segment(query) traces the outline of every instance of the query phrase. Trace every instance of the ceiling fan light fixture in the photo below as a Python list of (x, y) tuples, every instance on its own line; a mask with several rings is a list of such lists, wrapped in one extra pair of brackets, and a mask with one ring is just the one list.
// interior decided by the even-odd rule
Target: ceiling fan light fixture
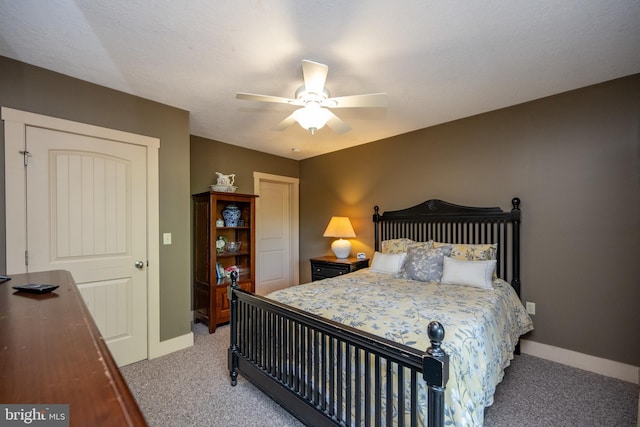
[(388, 93), (377, 93), (358, 95), (351, 95), (332, 98), (325, 86), (328, 69), (327, 65), (307, 60), (302, 60), (302, 71), (304, 84), (296, 90), (294, 99), (277, 96), (255, 94), (240, 92), (236, 93), (236, 98), (248, 100), (286, 104), (300, 107), (271, 129), (277, 131), (282, 131), (297, 121), (302, 128), (310, 131), (312, 135), (319, 129), (326, 125), (337, 134), (342, 134), (351, 130), (350, 126), (332, 112), (332, 108), (386, 108), (388, 104)]
[(324, 108), (315, 105), (308, 105), (293, 112), (293, 118), (305, 129), (310, 131), (312, 135), (318, 130), (325, 126), (331, 115), (330, 111)]

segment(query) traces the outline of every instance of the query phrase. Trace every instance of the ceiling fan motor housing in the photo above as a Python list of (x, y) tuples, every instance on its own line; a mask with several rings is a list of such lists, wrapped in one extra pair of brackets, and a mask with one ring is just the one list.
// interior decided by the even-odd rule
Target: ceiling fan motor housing
[(304, 85), (297, 89), (295, 93), (295, 97), (299, 105), (306, 105), (310, 103), (314, 103), (320, 105), (322, 105), (324, 101), (330, 98), (330, 94), (328, 90), (324, 87), (322, 93), (318, 94), (318, 93), (308, 91)]

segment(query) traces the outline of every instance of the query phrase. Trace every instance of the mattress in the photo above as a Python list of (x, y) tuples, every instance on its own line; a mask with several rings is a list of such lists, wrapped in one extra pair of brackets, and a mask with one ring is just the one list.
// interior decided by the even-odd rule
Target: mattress
[[(283, 289), (269, 294), (269, 298), (354, 328), (424, 351), (430, 346), (426, 328), (433, 319), (445, 326), (445, 338), (441, 347), (450, 355), (450, 374), (445, 393), (445, 424), (460, 426), (482, 426), (484, 417), (484, 408), (492, 404), (496, 386), (503, 378), (504, 370), (509, 364), (519, 337), (533, 329), (533, 324), (513, 288), (502, 279), (494, 279), (492, 289), (486, 289), (462, 285), (401, 279), (393, 275), (373, 272), (367, 268), (350, 274)], [(419, 414), (426, 420), (426, 391), (420, 400)]]

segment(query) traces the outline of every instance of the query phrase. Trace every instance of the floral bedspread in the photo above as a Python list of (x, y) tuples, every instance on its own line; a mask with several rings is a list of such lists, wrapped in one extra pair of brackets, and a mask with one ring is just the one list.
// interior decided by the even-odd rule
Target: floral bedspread
[(483, 426), (484, 408), (492, 404), (494, 392), (513, 356), (513, 351), (519, 336), (533, 329), (533, 324), (512, 287), (500, 279), (494, 280), (494, 288), (490, 290), (466, 286), (399, 279), (387, 274), (374, 273), (364, 269), (347, 275), (292, 287), (271, 293), (267, 297), (332, 320), (424, 351), (430, 346), (426, 326), (433, 320), (439, 321), (446, 328), (443, 348), (450, 356), (450, 374), (445, 393), (445, 424), (459, 426)]

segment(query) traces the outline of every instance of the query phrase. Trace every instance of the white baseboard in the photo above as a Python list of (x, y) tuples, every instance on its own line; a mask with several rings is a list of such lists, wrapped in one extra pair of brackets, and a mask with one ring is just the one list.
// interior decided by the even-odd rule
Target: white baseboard
[(566, 365), (614, 378), (620, 379), (626, 381), (636, 384), (640, 384), (640, 367), (626, 364), (597, 357), (528, 340), (522, 339), (520, 342), (522, 352), (534, 356)]
[(181, 350), (193, 346), (194, 342), (194, 335), (191, 331), (189, 333), (181, 336), (175, 337), (169, 340), (161, 341), (154, 346), (155, 347), (153, 353), (150, 350), (148, 357), (150, 359), (152, 359), (166, 355), (176, 351)]

